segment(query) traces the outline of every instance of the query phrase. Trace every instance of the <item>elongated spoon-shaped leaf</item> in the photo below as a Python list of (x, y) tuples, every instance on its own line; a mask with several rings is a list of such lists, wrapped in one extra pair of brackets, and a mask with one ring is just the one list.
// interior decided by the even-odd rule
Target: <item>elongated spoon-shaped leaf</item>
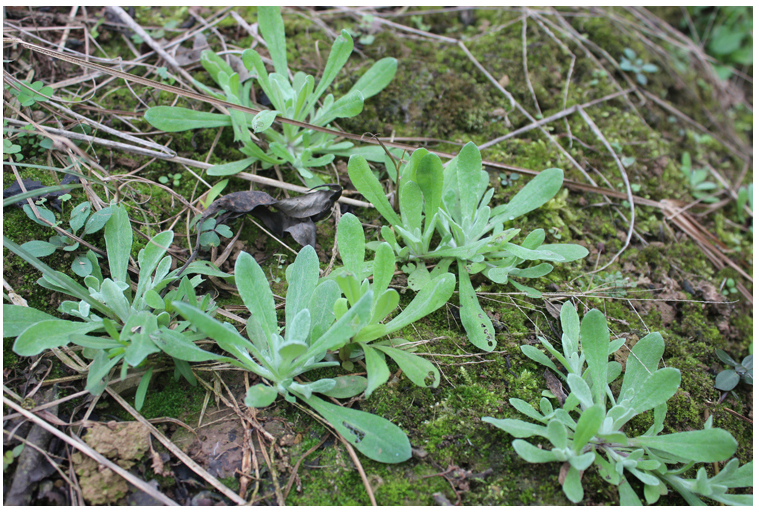
[(365, 158), (358, 156), (353, 156), (349, 159), (348, 168), (349, 176), (353, 184), (356, 188), (365, 198), (369, 200), (385, 219), (392, 225), (402, 225), (401, 220), (395, 212), (386, 197), (383, 189), (378, 180), (371, 171)]
[(312, 395), (310, 398), (300, 397), (327, 420), (340, 434), (358, 450), (368, 457), (379, 462), (388, 463), (399, 463), (409, 459), (411, 455), (411, 446), (406, 434), (398, 427), (384, 418), (361, 411), (338, 406), (324, 401)]
[(469, 340), (480, 349), (488, 352), (493, 351), (496, 345), (494, 328), (490, 319), (482, 309), (478, 301), (467, 270), (463, 261), (457, 260), (459, 271), (459, 287), (460, 315), (462, 323), (467, 333)]
[(491, 217), (491, 223), (504, 222), (512, 220), (533, 210), (541, 206), (553, 197), (561, 187), (563, 180), (563, 170), (556, 168), (551, 168), (543, 171), (536, 176), (523, 188), (505, 205), (501, 205), (493, 209)]
[(230, 115), (201, 111), (197, 111), (181, 107), (158, 106), (149, 108), (143, 117), (154, 127), (165, 132), (178, 132), (196, 129), (224, 127), (233, 125)]
[(237, 288), (244, 303), (254, 318), (258, 321), (268, 340), (273, 333), (278, 333), (278, 329), (273, 296), (267, 279), (262, 269), (251, 255), (245, 252), (241, 252), (235, 264), (235, 275)]
[(129, 262), (129, 257), (132, 246), (132, 233), (131, 226), (128, 215), (125, 208), (121, 205), (114, 205), (112, 208), (113, 214), (105, 226), (104, 236), (106, 241), (107, 253), (112, 280), (128, 283), (127, 278), (127, 269)]
[(285, 77), (288, 76), (288, 71), (286, 50), (284, 25), (279, 6), (258, 6), (258, 15), (259, 29), (266, 43), (274, 66), (275, 72)]
[(598, 309), (593, 309), (584, 316), (581, 325), (581, 337), (582, 349), (585, 354), (588, 367), (592, 380), (592, 390), (595, 403), (604, 407), (606, 397), (608, 350), (610, 338), (605, 316)]

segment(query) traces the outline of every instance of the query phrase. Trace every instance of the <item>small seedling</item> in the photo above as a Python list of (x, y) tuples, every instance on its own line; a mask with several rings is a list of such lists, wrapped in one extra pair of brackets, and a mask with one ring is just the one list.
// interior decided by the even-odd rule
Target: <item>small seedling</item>
[[(728, 488), (752, 487), (753, 483), (753, 461), (740, 467), (738, 459), (731, 459), (710, 479), (704, 467), (699, 468), (695, 478), (684, 478), (681, 474), (698, 463), (716, 463), (730, 458), (736, 452), (737, 442), (729, 432), (712, 426), (712, 416), (707, 420), (703, 429), (660, 435), (664, 428), (668, 401), (678, 390), (681, 378), (679, 369), (658, 366), (664, 351), (664, 342), (660, 333), (651, 333), (639, 340), (628, 355), (624, 372), (619, 361), (609, 361), (609, 355), (620, 349), (625, 342), (623, 338), (611, 340), (605, 316), (596, 309), (589, 311), (581, 321), (571, 302), (565, 302), (560, 312), (562, 330), (561, 353), (547, 339), (537, 336), (543, 346), (568, 373), (563, 373), (550, 357), (535, 346), (523, 345), (521, 349), (525, 356), (548, 368), (569, 390), (569, 395), (559, 398), (552, 392), (544, 391), (539, 411), (521, 399), (512, 398), (508, 401), (518, 411), (533, 420), (481, 418), (517, 438), (511, 443), (518, 455), (530, 463), (564, 462), (562, 489), (569, 500), (578, 504), (583, 498), (582, 475), (594, 463), (601, 477), (612, 485), (618, 486), (620, 506), (643, 505), (629, 481), (633, 477), (641, 483), (646, 503), (653, 504), (672, 487), (691, 505), (706, 505), (697, 494), (728, 505), (752, 505), (753, 495), (728, 494)], [(653, 409), (653, 424), (644, 434), (634, 437), (625, 432), (625, 425), (635, 417)], [(624, 376), (616, 397), (610, 386), (623, 372)], [(554, 408), (553, 398), (558, 398), (560, 408)], [(542, 437), (531, 442), (524, 439)]]
[(658, 67), (652, 64), (644, 63), (642, 59), (636, 57), (636, 53), (629, 48), (624, 48), (624, 55), (620, 60), (620, 68), (624, 71), (630, 71), (635, 73), (636, 79), (640, 85), (647, 85), (647, 76), (643, 73), (654, 73), (658, 72)]
[(717, 357), (724, 363), (733, 368), (721, 371), (717, 376), (715, 382), (715, 388), (725, 392), (733, 390), (741, 381), (749, 385), (753, 386), (753, 355), (747, 355), (739, 364), (734, 360), (723, 350), (717, 348), (716, 353)]
[(171, 181), (174, 187), (178, 187), (181, 183), (181, 181), (183, 174), (181, 173), (176, 173), (174, 174), (165, 175), (159, 177), (158, 180), (160, 183), (166, 185)]
[(719, 188), (718, 185), (710, 181), (706, 181), (708, 174), (708, 169), (704, 168), (697, 169), (693, 169), (691, 158), (689, 152), (684, 152), (681, 161), (681, 172), (688, 182), (693, 197), (700, 200), (705, 203), (714, 203), (719, 200), (709, 192)]
[[(286, 124), (279, 131), (272, 126), (276, 115), (326, 128), (336, 119), (357, 116), (363, 109), (364, 101), (382, 91), (394, 77), (397, 66), (396, 58), (385, 58), (377, 61), (353, 86), (347, 93), (338, 99), (329, 94), (322, 98), (347, 62), (353, 50), (353, 40), (345, 29), (335, 40), (318, 84), (313, 77), (302, 72), (295, 72), (291, 81), (287, 60), (284, 24), (279, 7), (260, 6), (258, 11), (260, 33), (267, 44), (275, 72), (268, 73), (258, 52), (251, 49), (244, 50), (241, 57), (245, 73), (241, 76), (224, 60), (209, 49), (201, 53), (201, 63), (222, 91), (214, 90), (196, 81), (195, 85), (212, 97), (246, 107), (259, 108), (250, 99), (254, 78), (273, 106), (273, 110), (263, 110), (255, 115), (232, 109), (228, 115), (197, 111), (185, 108), (161, 106), (150, 108), (144, 118), (156, 128), (170, 132), (175, 132), (193, 129), (232, 126), (235, 140), (242, 145), (240, 151), (248, 157), (242, 160), (214, 166), (207, 171), (210, 176), (224, 176), (239, 173), (258, 161), (265, 170), (275, 165), (289, 164), (297, 170), (310, 187), (324, 183), (310, 169), (328, 165), (337, 156), (348, 156), (359, 153), (374, 161), (383, 161), (383, 150), (378, 146), (357, 148), (349, 141), (336, 142), (334, 135)], [(252, 140), (251, 131), (262, 134), (268, 144), (265, 151)]]

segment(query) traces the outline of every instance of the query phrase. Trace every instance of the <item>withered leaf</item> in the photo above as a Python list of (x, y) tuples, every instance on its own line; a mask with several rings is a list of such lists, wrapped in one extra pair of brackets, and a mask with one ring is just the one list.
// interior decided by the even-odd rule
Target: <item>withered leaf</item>
[(567, 395), (562, 386), (561, 382), (550, 370), (546, 369), (544, 375), (548, 389), (559, 401), (560, 405), (564, 406), (563, 405), (567, 397)]

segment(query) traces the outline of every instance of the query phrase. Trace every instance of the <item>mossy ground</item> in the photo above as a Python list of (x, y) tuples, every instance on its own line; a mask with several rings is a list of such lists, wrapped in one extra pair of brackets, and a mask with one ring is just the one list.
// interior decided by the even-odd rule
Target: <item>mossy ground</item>
[[(482, 416), (521, 417), (507, 401), (517, 397), (537, 406), (544, 386), (543, 368), (524, 356), (518, 346), (536, 342), (536, 329), (553, 340), (560, 324), (547, 312), (545, 302), (507, 293), (516, 291), (475, 278), (483, 307), (500, 323), (496, 353), (475, 354), (454, 314), (458, 299), (403, 332), (408, 339), (433, 339), (419, 350), (430, 354), (445, 376), (437, 389), (418, 388), (402, 375), (359, 403), (360, 408), (391, 420), (408, 432), (412, 445), (426, 452), (399, 465), (384, 465), (360, 458), (380, 505), (433, 505), (435, 492), (456, 503), (455, 487), (465, 505), (567, 505), (558, 480), (560, 464), (530, 465), (515, 455), (509, 435), (481, 421)], [(740, 276), (728, 269), (717, 271), (691, 239), (674, 233), (658, 208), (636, 206), (636, 228), (646, 244), (634, 237), (630, 246), (593, 284), (613, 283), (612, 274), (619, 272), (633, 286), (589, 295), (589, 272), (603, 265), (624, 243), (627, 224), (598, 194), (568, 193), (521, 219), (522, 234), (544, 227), (549, 243), (582, 243), (592, 252), (585, 261), (559, 266), (535, 287), (550, 293), (577, 296), (581, 311), (595, 307), (606, 313), (612, 333), (629, 338), (659, 330), (667, 343), (662, 364), (682, 370), (681, 390), (670, 400), (665, 433), (702, 428), (706, 413), (714, 414), (714, 425), (730, 431), (738, 441), (737, 457), (744, 463), (753, 459), (751, 427), (726, 411), (726, 407), (746, 415), (750, 389), (738, 388), (738, 402), (729, 396), (721, 406), (713, 382), (720, 368), (713, 351), (720, 347), (737, 359), (747, 355), (752, 341), (752, 310), (738, 294), (728, 296), (737, 303), (721, 312), (686, 290), (683, 282), (707, 281), (718, 287), (723, 278)], [(484, 143), (528, 122), (455, 45), (384, 29), (362, 51), (366, 59), (354, 55), (332, 88), (338, 97), (377, 59), (388, 56), (398, 58), (398, 73), (389, 86), (366, 103), (362, 114), (338, 123), (348, 132), (444, 139), (435, 149), (456, 153), (463, 142)], [(679, 167), (684, 150), (733, 178), (740, 172), (740, 160), (720, 144), (648, 102), (636, 112), (618, 98), (585, 110), (620, 156), (635, 159), (625, 170), (641, 198), (693, 200)], [(522, 63), (522, 24), (511, 10), (477, 10), (467, 22), (455, 12), (426, 15), (423, 20), (435, 34), (471, 37), (466, 46), (490, 73), (528, 110), (536, 114)], [(530, 80), (544, 118), (566, 107), (617, 92), (609, 78), (568, 39), (563, 42), (577, 55), (566, 104), (563, 97), (570, 58), (533, 22), (526, 29)], [(343, 446), (329, 442), (301, 466), (302, 491), (289, 494), (288, 505), (367, 505), (368, 496)], [(573, 158), (591, 171), (600, 185), (622, 190), (622, 179), (616, 164), (578, 114), (561, 121), (546, 126)], [(567, 179), (586, 182), (581, 173), (535, 129), (484, 150), (482, 158), (528, 169), (563, 168)], [(718, 116), (730, 116), (744, 137), (752, 129), (751, 116), (738, 107), (718, 109), (707, 84), (680, 95), (669, 73), (650, 74), (647, 90), (673, 104), (698, 122), (706, 123), (701, 104)], [(197, 413), (205, 392), (172, 379), (169, 371), (156, 378), (143, 411), (147, 418)], [(285, 16), (289, 65), (313, 74), (319, 70), (314, 41), (318, 41), (322, 63), (331, 40), (306, 19), (290, 14)], [(132, 219), (146, 224), (141, 229), (149, 236), (164, 228), (156, 224), (181, 212), (181, 205), (158, 187), (133, 182), (129, 191)], [(568, 18), (578, 32), (616, 58), (629, 46), (642, 57), (656, 59), (638, 40), (619, 34), (603, 16)], [(249, 251), (264, 254), (264, 272), (272, 277), (273, 292), (284, 297), (286, 288), (281, 252), (291, 264), (293, 255), (247, 223), (241, 238)], [(62, 298), (41, 292), (34, 282), (40, 276), (21, 260), (4, 250), (6, 280), (33, 306), (52, 313)], [(752, 236), (735, 228), (735, 207), (730, 203), (703, 222), (712, 222), (717, 236), (733, 250), (736, 261), (752, 262)], [(303, 443), (287, 450), (291, 465), (323, 436), (323, 428), (290, 404), (278, 403), (276, 411), (296, 432), (305, 433)], [(172, 134), (170, 146), (181, 156), (203, 161), (216, 136), (216, 129)], [(3, 232), (17, 243), (46, 238), (49, 230), (28, 221), (21, 211), (6, 209)], [(189, 199), (199, 195), (194, 178), (179, 165), (155, 160), (141, 175), (154, 181), (165, 174), (184, 173), (175, 192)], [(585, 504), (618, 504), (618, 494), (592, 468), (584, 475)], [(181, 16), (169, 9), (138, 7), (137, 21), (157, 28)], [(223, 132), (209, 162), (220, 163), (242, 158), (228, 129)], [(529, 180), (524, 176), (508, 184), (495, 171), (490, 182), (497, 189), (491, 205), (504, 202)], [(108, 91), (102, 106), (126, 111), (138, 108), (132, 94), (124, 88)], [(318, 244), (323, 265), (328, 261), (334, 239), (334, 222), (329, 218), (318, 226)], [(124, 49), (119, 37), (104, 35), (103, 48), (114, 56)], [(644, 433), (652, 419), (648, 413), (631, 422), (627, 432)], [(662, 309), (648, 306), (668, 292), (682, 292), (685, 300), (670, 299)], [(336, 17), (327, 22), (333, 30), (356, 27), (352, 18)], [(453, 466), (470, 473), (460, 481), (436, 475)], [(10, 353), (8, 338), (4, 344), (4, 368), (25, 364)], [(48, 172), (23, 170), (21, 175), (53, 184)], [(218, 27), (230, 41), (238, 29), (225, 21)], [(669, 493), (658, 504), (685, 504), (677, 493)], [(225, 192), (248, 189), (249, 183), (233, 179)], [(235, 45), (249, 48), (252, 39), (243, 31)], [(364, 222), (375, 221), (376, 212), (357, 210)], [(108, 150), (94, 146), (101, 162), (110, 162)], [(52, 268), (71, 273), (65, 260), (55, 260)], [(696, 81), (696, 71), (686, 68), (681, 80)], [(205, 71), (195, 69), (192, 75), (210, 85)], [(219, 303), (239, 303), (239, 299), (222, 293)], [(254, 19), (254, 9), (239, 9), (245, 19)], [(136, 168), (148, 160), (127, 155)], [(174, 226), (178, 236), (184, 234), (184, 218)], [(117, 163), (108, 169), (116, 174), (126, 170)], [(283, 169), (286, 180), (296, 180), (294, 172)], [(410, 291), (402, 295), (401, 304), (410, 302)], [(91, 243), (103, 247), (102, 239), (94, 236)], [(150, 129), (139, 117), (135, 126)], [(155, 101), (169, 101), (164, 92)], [(13, 180), (6, 172), (4, 187)], [(114, 128), (129, 129), (114, 120)], [(168, 135), (155, 138), (167, 144)], [(180, 237), (175, 243), (189, 247)]]

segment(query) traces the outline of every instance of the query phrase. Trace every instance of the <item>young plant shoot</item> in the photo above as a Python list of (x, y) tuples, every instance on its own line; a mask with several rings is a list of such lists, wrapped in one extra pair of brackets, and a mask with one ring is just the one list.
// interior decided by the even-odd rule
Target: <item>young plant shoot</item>
[[(698, 495), (729, 505), (752, 505), (753, 495), (727, 494), (729, 488), (753, 486), (753, 461), (740, 467), (737, 459), (731, 459), (719, 473), (710, 478), (702, 466), (693, 479), (680, 476), (697, 463), (712, 463), (729, 459), (736, 451), (737, 443), (731, 434), (721, 428), (712, 428), (712, 416), (707, 420), (703, 430), (680, 432), (661, 435), (667, 411), (666, 401), (675, 394), (680, 384), (680, 370), (673, 368), (657, 368), (665, 347), (660, 333), (651, 333), (638, 341), (628, 355), (620, 391), (615, 398), (609, 385), (623, 373), (621, 364), (608, 358), (626, 342), (623, 338), (611, 340), (605, 316), (595, 308), (586, 314), (581, 322), (570, 301), (561, 307), (562, 351), (558, 351), (545, 338), (537, 337), (567, 373), (563, 373), (548, 356), (534, 346), (524, 345), (520, 348), (527, 357), (549, 368), (568, 386), (570, 393), (556, 410), (548, 398), (558, 398), (545, 390), (539, 412), (525, 401), (515, 398), (508, 400), (515, 409), (533, 420), (481, 418), (517, 438), (512, 444), (517, 453), (528, 462), (537, 463), (564, 461), (567, 470), (562, 489), (570, 501), (578, 503), (583, 499), (582, 472), (595, 463), (600, 474), (608, 483), (619, 487), (620, 506), (642, 505), (641, 500), (628, 481), (630, 475), (641, 482), (646, 503), (653, 504), (672, 487), (691, 505), (705, 505)], [(634, 417), (653, 409), (653, 424), (643, 435), (629, 438), (623, 427)], [(531, 443), (524, 439), (536, 436), (547, 439), (553, 447), (544, 450), (545, 441)]]
[[(239, 161), (210, 167), (208, 175), (220, 176), (237, 174), (258, 161), (265, 170), (274, 165), (288, 164), (297, 169), (309, 187), (324, 183), (311, 169), (326, 166), (337, 156), (360, 154), (373, 161), (382, 161), (384, 153), (379, 146), (357, 148), (349, 141), (336, 143), (333, 135), (284, 123), (280, 132), (271, 127), (277, 116), (326, 128), (334, 119), (356, 116), (362, 112), (364, 101), (382, 91), (394, 77), (397, 67), (396, 58), (385, 58), (377, 61), (354, 85), (346, 94), (338, 99), (329, 94), (322, 98), (348, 60), (353, 50), (353, 42), (348, 32), (343, 30), (334, 42), (318, 84), (312, 76), (302, 72), (290, 73), (287, 61), (284, 26), (279, 7), (260, 6), (258, 10), (259, 30), (267, 45), (275, 72), (268, 73), (258, 52), (252, 49), (245, 50), (241, 55), (242, 61), (237, 72), (221, 58), (208, 49), (201, 54), (201, 63), (224, 93), (217, 92), (196, 81), (195, 85), (209, 96), (243, 106), (258, 109), (262, 108), (251, 101), (250, 94), (254, 77), (261, 90), (271, 102), (274, 110), (263, 110), (255, 116), (231, 109), (229, 115), (191, 110), (186, 108), (161, 106), (150, 108), (144, 118), (157, 129), (172, 132), (194, 129), (233, 126), (235, 140), (242, 145), (240, 151), (248, 157)], [(268, 148), (265, 152), (252, 140), (251, 131), (266, 138)]]
[[(376, 176), (372, 173), (366, 160), (358, 155), (350, 158), (348, 169), (353, 184), (378, 210), (391, 226), (382, 226), (382, 235), (405, 265), (410, 289), (419, 290), (432, 279), (444, 273), (455, 261), (458, 274), (461, 321), (471, 342), (481, 350), (492, 351), (496, 346), (494, 329), (490, 319), (479, 304), (470, 276), (481, 272), (494, 283), (511, 284), (531, 297), (540, 297), (540, 292), (513, 280), (543, 277), (554, 268), (549, 262), (570, 262), (584, 257), (589, 253), (584, 247), (572, 244), (544, 244), (545, 230), (537, 229), (528, 234), (519, 245), (511, 242), (521, 230), (514, 225), (517, 218), (541, 206), (553, 197), (561, 187), (564, 175), (561, 169), (548, 169), (540, 173), (513, 197), (510, 202), (491, 209), (488, 205), (495, 189), (488, 189), (489, 177), (483, 168), (479, 149), (470, 141), (444, 169), (440, 158), (424, 149), (415, 150), (399, 174), (397, 185), (400, 216), (396, 214)], [(430, 248), (436, 232), (441, 239), (435, 248)], [(438, 261), (431, 273), (425, 265), (429, 261)], [(545, 262), (530, 266), (524, 266), (541, 259)]]
[[(50, 268), (25, 249), (4, 237), (4, 245), (44, 274), (37, 283), (44, 288), (74, 297), (80, 301), (62, 301), (59, 311), (79, 320), (67, 320), (56, 318), (36, 309), (3, 303), (3, 337), (16, 337), (13, 349), (17, 354), (28, 357), (72, 343), (84, 347), (82, 355), (93, 362), (89, 365), (86, 389), (97, 395), (108, 385), (110, 370), (121, 362), (121, 379), (126, 378), (129, 367), (146, 368), (148, 355), (161, 351), (161, 337), (168, 336), (191, 342), (201, 338), (188, 322), (175, 322), (176, 314), (170, 306), (172, 300), (183, 300), (207, 312), (213, 311), (215, 306), (209, 294), (197, 299), (194, 289), (203, 281), (198, 275), (188, 280), (187, 274), (207, 274), (223, 277), (230, 277), (205, 262), (194, 262), (179, 276), (178, 270), (170, 271), (172, 259), (169, 255), (164, 256), (174, 237), (173, 231), (160, 232), (138, 254), (139, 276), (136, 291), (132, 291), (127, 271), (132, 244), (132, 229), (125, 207), (112, 204), (104, 232), (110, 277), (103, 277), (97, 257), (91, 250), (86, 254), (93, 270), (84, 279), (86, 288), (67, 275)], [(136, 397), (136, 409), (142, 408), (153, 369), (148, 368), (140, 383)], [(189, 366), (184, 360), (175, 359), (176, 377), (183, 376), (194, 385), (195, 379)], [(169, 284), (181, 277), (180, 285), (161, 296)]]
[(372, 320), (373, 291), (369, 290), (343, 311), (339, 309), (340, 288), (334, 280), (319, 281), (319, 260), (313, 247), (305, 246), (285, 273), (288, 283), (285, 310), (285, 328), (281, 333), (277, 321), (273, 296), (265, 274), (253, 257), (242, 252), (235, 263), (236, 284), (245, 305), (251, 314), (247, 322), (248, 341), (232, 325), (218, 321), (198, 307), (174, 300), (173, 305), (188, 322), (216, 341), (221, 348), (234, 357), (221, 356), (202, 350), (186, 338), (165, 335), (160, 341), (162, 349), (173, 357), (187, 361), (217, 360), (226, 362), (254, 373), (267, 381), (249, 388), (245, 402), (250, 407), (268, 407), (281, 394), (289, 403), (301, 400), (319, 413), (349, 442), (365, 455), (380, 462), (399, 463), (411, 457), (411, 447), (405, 433), (386, 419), (365, 412), (338, 406), (317, 397), (316, 393), (335, 398), (350, 398), (367, 390), (367, 378), (352, 376), (324, 378), (311, 382), (301, 380), (301, 376), (310, 370), (340, 365), (339, 361), (326, 359), (329, 352), (341, 349)]

